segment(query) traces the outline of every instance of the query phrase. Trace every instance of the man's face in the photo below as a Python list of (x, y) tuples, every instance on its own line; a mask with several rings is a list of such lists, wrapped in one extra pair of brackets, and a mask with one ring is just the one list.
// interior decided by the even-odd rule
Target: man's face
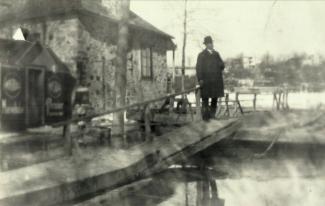
[(206, 46), (207, 49), (212, 50), (213, 48), (213, 43), (207, 43)]

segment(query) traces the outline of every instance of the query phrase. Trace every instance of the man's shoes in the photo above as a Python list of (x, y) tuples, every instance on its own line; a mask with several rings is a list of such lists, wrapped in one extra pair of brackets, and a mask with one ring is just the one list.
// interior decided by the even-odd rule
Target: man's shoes
[(209, 108), (205, 107), (202, 107), (201, 110), (202, 118), (204, 121), (209, 120), (210, 116), (210, 113)]

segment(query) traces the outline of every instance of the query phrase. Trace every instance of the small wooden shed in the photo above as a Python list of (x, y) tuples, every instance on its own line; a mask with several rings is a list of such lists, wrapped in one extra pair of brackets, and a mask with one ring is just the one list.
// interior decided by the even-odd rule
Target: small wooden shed
[(37, 127), (45, 124), (49, 124), (64, 120), (70, 117), (72, 112), (71, 105), (71, 96), (75, 81), (66, 65), (59, 59), (51, 49), (44, 46), (38, 42), (18, 41), (14, 40), (0, 39), (0, 92), (1, 102), (0, 106), (1, 130), (21, 130), (30, 127)]

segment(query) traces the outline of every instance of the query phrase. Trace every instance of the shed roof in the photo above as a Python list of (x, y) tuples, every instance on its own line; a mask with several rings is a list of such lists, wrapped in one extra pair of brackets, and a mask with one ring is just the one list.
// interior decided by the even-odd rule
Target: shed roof
[(55, 72), (70, 73), (68, 68), (57, 56), (51, 49), (46, 47), (42, 45), (38, 42), (32, 42), (16, 40), (0, 39), (0, 63), (4, 64), (15, 65), (35, 65), (44, 66), (48, 70), (52, 70), (53, 66), (55, 66), (56, 70)]
[[(84, 14), (85, 11), (88, 12), (106, 17), (113, 21), (118, 21), (117, 17), (112, 14), (106, 7), (101, 5), (100, 3), (96, 3), (95, 0), (21, 0), (19, 5), (14, 5), (10, 8), (0, 14), (0, 24), (24, 20), (39, 18), (48, 18), (54, 16), (69, 14)], [(133, 26), (150, 31), (165, 37), (172, 38), (172, 36), (160, 30), (131, 11), (129, 23)]]

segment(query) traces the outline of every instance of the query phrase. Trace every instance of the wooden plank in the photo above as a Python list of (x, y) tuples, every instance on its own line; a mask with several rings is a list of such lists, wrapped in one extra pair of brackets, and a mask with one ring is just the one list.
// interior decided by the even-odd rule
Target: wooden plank
[(289, 129), (279, 128), (275, 128), (269, 127), (271, 128), (249, 129), (243, 129), (239, 130), (233, 140), (238, 140), (254, 142), (271, 142), (278, 134), (279, 136), (276, 142), (283, 143), (306, 144), (310, 144), (325, 145), (325, 140), (324, 136), (325, 130), (321, 130), (313, 132), (312, 133), (304, 128), (297, 129), (287, 128)]
[(214, 120), (207, 123), (201, 121), (193, 123), (164, 135), (150, 143), (146, 143), (132, 147), (127, 150), (103, 148), (95, 150), (83, 149), (79, 156), (68, 157), (8, 172), (0, 173), (0, 205), (42, 205), (57, 204), (103, 189), (115, 188), (121, 185), (128, 184), (138, 179), (142, 176), (149, 175), (177, 162), (181, 162), (190, 156), (215, 143), (233, 134), (240, 127), (240, 120), (232, 120), (218, 121)]
[[(172, 144), (166, 145), (166, 142), (159, 142), (155, 148), (162, 148), (156, 151), (160, 156), (160, 162), (154, 167), (160, 167), (164, 168), (172, 164), (186, 161), (188, 157), (192, 156), (198, 152), (203, 150), (225, 138), (230, 137), (235, 134), (237, 130), (241, 127), (241, 119), (231, 120), (211, 120), (209, 123), (203, 124), (200, 122), (193, 123), (189, 126), (183, 127), (177, 134), (173, 134), (163, 141), (172, 142)], [(176, 148), (182, 148), (181, 150)]]
[(238, 130), (236, 136), (234, 136), (234, 140), (252, 141), (261, 142), (271, 142), (278, 135), (280, 135), (276, 142), (287, 143), (319, 144), (325, 144), (325, 140), (324, 136), (325, 130), (323, 127), (325, 120), (325, 113), (317, 111), (306, 111), (304, 112), (289, 112), (285, 113), (279, 112), (272, 112), (249, 115), (245, 116), (243, 120), (244, 126)]

